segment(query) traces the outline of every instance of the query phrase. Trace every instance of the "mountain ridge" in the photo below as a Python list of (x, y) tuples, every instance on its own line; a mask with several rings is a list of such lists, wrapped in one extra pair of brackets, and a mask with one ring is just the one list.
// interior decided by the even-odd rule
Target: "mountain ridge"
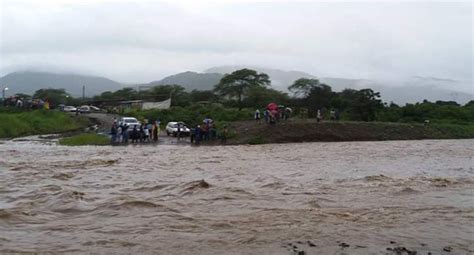
[(243, 68), (251, 68), (268, 74), (272, 81), (272, 88), (287, 92), (287, 87), (293, 83), (295, 79), (305, 78), (319, 79), (321, 83), (329, 84), (334, 91), (340, 91), (346, 88), (357, 89), (370, 88), (381, 93), (382, 100), (386, 102), (393, 102), (400, 104), (420, 102), (425, 99), (431, 101), (441, 100), (448, 101), (456, 101), (463, 104), (473, 99), (473, 95), (468, 93), (455, 90), (453, 86), (457, 81), (450, 79), (431, 77), (414, 76), (407, 80), (395, 81), (381, 81), (362, 79), (354, 79), (327, 77), (318, 77), (308, 73), (297, 71), (286, 71), (277, 69), (263, 68), (248, 66), (224, 66), (208, 68), (203, 73), (190, 71), (183, 72), (164, 77), (163, 79), (141, 84), (127, 85), (99, 76), (90, 76), (79, 74), (68, 74), (28, 71), (13, 72), (0, 78), (1, 87), (9, 86), (8, 94), (22, 93), (33, 94), (35, 90), (43, 88), (63, 88), (74, 96), (82, 96), (82, 86), (86, 85), (86, 96), (97, 95), (105, 91), (114, 91), (124, 87), (147, 86), (168, 85), (175, 84), (183, 86), (188, 92), (194, 89), (201, 90), (211, 90), (225, 74)]
[(142, 84), (146, 86), (169, 85), (174, 85), (172, 84), (180, 85), (191, 91), (195, 89), (200, 90), (212, 90), (216, 84), (218, 84), (220, 80), (224, 75), (217, 73), (201, 73), (190, 71), (183, 72), (168, 76), (160, 80), (144, 84)]
[(93, 76), (78, 74), (55, 73), (35, 71), (20, 71), (11, 73), (10, 73), (0, 78), (0, 84), (4, 87), (9, 87), (9, 92), (12, 94), (18, 93), (33, 94), (36, 90), (44, 88), (53, 88), (57, 89), (62, 88), (67, 92), (74, 96), (82, 96), (83, 85), (85, 88), (85, 96), (91, 96), (99, 94), (105, 91), (117, 90), (123, 87), (123, 84), (117, 82), (110, 79), (98, 76)]

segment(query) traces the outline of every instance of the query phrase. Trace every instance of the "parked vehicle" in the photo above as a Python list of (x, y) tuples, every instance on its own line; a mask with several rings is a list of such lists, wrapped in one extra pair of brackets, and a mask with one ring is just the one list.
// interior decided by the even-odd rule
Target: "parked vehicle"
[(134, 126), (137, 126), (137, 129), (141, 124), (136, 118), (132, 117), (123, 117), (118, 120), (118, 125), (124, 125), (124, 124), (129, 126), (129, 127), (133, 129)]
[(89, 105), (90, 110), (93, 112), (99, 112), (102, 110), (100, 108), (92, 105)]
[(190, 129), (182, 122), (169, 122), (166, 127), (166, 132), (168, 136), (171, 135), (175, 136), (176, 137), (178, 133), (178, 127), (180, 128), (181, 136), (189, 136), (190, 134)]
[(73, 106), (64, 106), (64, 109), (63, 107), (62, 111), (67, 112), (76, 112), (77, 110), (77, 108)]
[(79, 107), (78, 110), (80, 113), (90, 113), (91, 111), (90, 107), (86, 105), (83, 105)]

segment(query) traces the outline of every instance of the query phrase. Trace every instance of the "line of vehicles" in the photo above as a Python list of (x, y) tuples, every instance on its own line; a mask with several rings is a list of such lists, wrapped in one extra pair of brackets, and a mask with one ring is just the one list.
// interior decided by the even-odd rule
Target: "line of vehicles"
[(91, 105), (84, 105), (77, 107), (73, 106), (59, 105), (59, 109), (62, 111), (67, 112), (76, 112), (85, 113), (98, 112), (102, 112), (102, 110), (98, 107)]
[[(190, 136), (191, 132), (191, 131), (186, 125), (184, 122), (170, 122), (166, 125), (165, 130), (166, 134), (169, 136), (171, 135), (175, 137), (180, 133), (180, 136)], [(118, 120), (118, 125), (127, 125), (131, 128), (135, 127), (139, 128), (142, 125), (136, 118), (132, 117), (123, 117)]]

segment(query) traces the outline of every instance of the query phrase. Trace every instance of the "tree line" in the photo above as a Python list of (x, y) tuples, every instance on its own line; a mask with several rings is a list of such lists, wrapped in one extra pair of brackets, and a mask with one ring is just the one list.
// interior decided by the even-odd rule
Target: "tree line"
[[(270, 78), (267, 74), (248, 69), (242, 69), (226, 75), (215, 85), (213, 90), (196, 90), (188, 91), (180, 85), (159, 85), (147, 90), (139, 91), (132, 88), (124, 88), (113, 92), (109, 91), (103, 93), (92, 98), (87, 98), (86, 101), (136, 100), (140, 99), (151, 100), (163, 100), (172, 97), (172, 106), (187, 107), (199, 103), (218, 103), (226, 107), (242, 109), (246, 108), (255, 109), (263, 109), (270, 101), (294, 108), (294, 114), (306, 113), (308, 118), (315, 117), (318, 109), (328, 114), (329, 110), (336, 110), (340, 112), (342, 119), (356, 121), (421, 122), (425, 120), (434, 120), (459, 123), (474, 123), (474, 100), (462, 106), (453, 101), (442, 101), (430, 102), (425, 100), (422, 102), (400, 106), (393, 103), (384, 103), (380, 98), (380, 93), (369, 88), (363, 89), (345, 89), (339, 92), (333, 91), (330, 85), (322, 83), (316, 79), (300, 78), (287, 87), (290, 94), (272, 88)], [(62, 89), (40, 89), (32, 96), (36, 98), (48, 99), (53, 106), (61, 103), (79, 105), (82, 99), (74, 98)]]

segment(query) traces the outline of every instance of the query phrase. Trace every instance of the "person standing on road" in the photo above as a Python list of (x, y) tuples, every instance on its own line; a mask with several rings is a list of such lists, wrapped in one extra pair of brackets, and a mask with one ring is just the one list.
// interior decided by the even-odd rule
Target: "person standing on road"
[(129, 133), (129, 129), (128, 131), (129, 126), (126, 124), (125, 123), (122, 127), (122, 139), (123, 143), (127, 144), (128, 143)]
[(195, 136), (196, 128), (191, 128), (190, 131), (190, 143), (193, 144), (195, 140)]
[(265, 109), (264, 114), (264, 118), (266, 123), (270, 122), (269, 121), (269, 113), (268, 109)]
[(321, 121), (321, 117), (322, 118), (320, 109), (318, 109), (317, 112), (316, 118), (318, 123)]
[(141, 125), (139, 129), (139, 140), (141, 143), (145, 141), (145, 130), (144, 125)]
[(177, 125), (177, 140), (179, 141), (181, 137), (181, 125), (179, 122)]
[(157, 124), (156, 125), (156, 121), (153, 125), (152, 129), (152, 133), (153, 141), (156, 142), (158, 141), (158, 132), (159, 128)]
[(111, 128), (111, 142), (113, 145), (116, 141), (117, 137), (117, 124), (114, 122)]
[(259, 109), (256, 109), (255, 114), (254, 112), (254, 117), (257, 123), (258, 122), (260, 121), (260, 113)]
[(117, 143), (121, 143), (122, 141), (122, 125), (118, 125), (117, 130), (117, 134), (116, 141)]
[(157, 119), (155, 122), (158, 127), (159, 130), (161, 122), (160, 119)]
[(132, 130), (130, 136), (130, 137), (132, 141), (132, 143), (137, 143), (139, 138), (139, 133), (137, 129), (136, 125), (135, 125)]
[(148, 126), (145, 126), (144, 131), (144, 140), (145, 142), (149, 142), (150, 140), (150, 132)]
[(195, 144), (198, 145), (199, 145), (202, 137), (201, 138), (202, 133), (201, 126), (199, 125), (197, 125), (195, 129)]
[(336, 118), (335, 114), (335, 110), (333, 109), (331, 109), (330, 112), (330, 118), (331, 120), (335, 120)]

